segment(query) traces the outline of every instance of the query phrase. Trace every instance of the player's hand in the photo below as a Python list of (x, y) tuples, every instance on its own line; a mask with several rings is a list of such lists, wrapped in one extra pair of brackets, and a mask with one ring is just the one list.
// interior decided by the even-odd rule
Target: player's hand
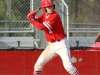
[(36, 11), (31, 11), (27, 16), (28, 19), (30, 20), (30, 19), (35, 17), (36, 13)]

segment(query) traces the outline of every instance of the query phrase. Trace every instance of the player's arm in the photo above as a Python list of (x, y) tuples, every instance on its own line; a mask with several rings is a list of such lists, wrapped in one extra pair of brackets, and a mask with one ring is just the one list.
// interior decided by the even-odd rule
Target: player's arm
[[(30, 23), (38, 29), (40, 30), (44, 30), (46, 28), (42, 23), (38, 21), (38, 18), (35, 18), (36, 13), (37, 12), (33, 11), (31, 12), (27, 15), (27, 19), (28, 19)], [(41, 18), (42, 18), (42, 17), (41, 16)]]
[[(43, 20), (44, 18), (42, 18), (42, 16), (40, 16), (38, 17), (38, 21), (36, 21), (34, 20), (34, 21), (32, 21), (33, 23), (32, 24), (37, 28), (41, 30), (43, 30), (45, 29), (49, 31), (50, 34), (54, 32), (52, 32), (52, 29), (54, 26), (57, 25), (58, 22), (60, 18), (58, 14), (52, 14), (48, 19), (45, 20)], [(44, 17), (44, 16), (43, 17)]]
[(36, 13), (31, 13), (34, 15), (29, 16), (28, 19), (32, 25), (33, 25), (40, 30), (48, 29), (51, 33), (51, 28), (52, 30), (53, 26), (55, 26), (58, 18), (58, 15), (55, 14), (50, 17), (50, 18), (45, 21), (42, 21), (43, 17), (42, 19), (43, 16), (39, 16), (37, 19), (34, 17)]
[(40, 30), (44, 30), (46, 27), (41, 23), (36, 20), (38, 19), (33, 20), (35, 19), (31, 20), (30, 19), (30, 23), (38, 29)]

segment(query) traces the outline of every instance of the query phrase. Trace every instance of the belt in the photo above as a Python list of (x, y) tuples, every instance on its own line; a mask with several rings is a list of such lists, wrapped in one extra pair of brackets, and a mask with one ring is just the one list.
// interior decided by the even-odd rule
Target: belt
[(59, 40), (54, 40), (52, 41), (50, 42), (52, 43), (61, 41)]
[(57, 40), (50, 41), (51, 43), (58, 42), (67, 38), (65, 36), (64, 38)]

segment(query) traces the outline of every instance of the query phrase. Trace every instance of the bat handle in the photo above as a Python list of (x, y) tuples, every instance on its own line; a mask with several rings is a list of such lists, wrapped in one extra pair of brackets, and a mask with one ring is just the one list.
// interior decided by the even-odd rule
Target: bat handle
[(38, 12), (41, 8), (41, 7), (37, 9), (36, 12)]

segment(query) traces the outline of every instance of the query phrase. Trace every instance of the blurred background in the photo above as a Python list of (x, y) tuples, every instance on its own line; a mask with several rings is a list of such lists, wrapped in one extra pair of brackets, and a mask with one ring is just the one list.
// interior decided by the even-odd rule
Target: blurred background
[[(31, 10), (35, 10), (41, 6), (41, 0), (0, 0), (0, 49), (4, 49), (19, 48), (39, 49), (43, 49), (47, 46), (48, 42), (45, 39), (45, 37), (42, 31), (38, 30), (31, 25), (28, 21), (26, 17), (26, 16)], [(54, 0), (55, 2), (56, 7), (55, 9), (59, 14), (62, 20), (63, 25), (66, 33), (67, 35), (67, 39), (69, 40), (71, 48), (72, 47), (91, 47), (94, 42), (97, 35), (100, 31), (100, 0)], [(41, 9), (37, 14), (36, 16), (43, 13)]]

